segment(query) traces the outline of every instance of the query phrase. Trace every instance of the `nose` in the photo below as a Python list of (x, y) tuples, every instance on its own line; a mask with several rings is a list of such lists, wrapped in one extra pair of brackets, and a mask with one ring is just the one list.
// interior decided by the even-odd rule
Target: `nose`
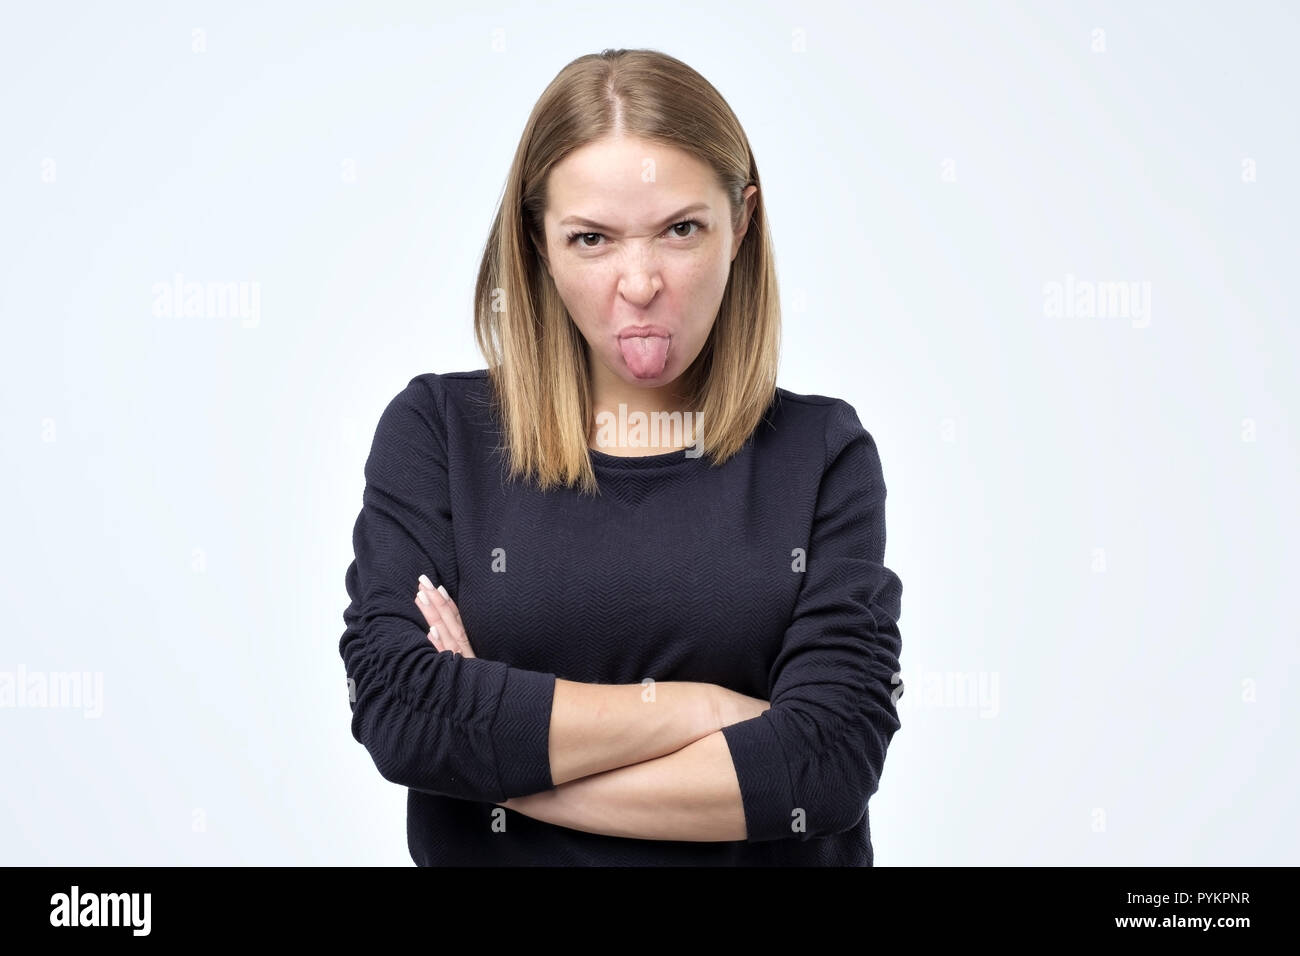
[(628, 253), (619, 283), (619, 293), (630, 303), (639, 307), (647, 305), (664, 285), (657, 257), (651, 251), (642, 249)]

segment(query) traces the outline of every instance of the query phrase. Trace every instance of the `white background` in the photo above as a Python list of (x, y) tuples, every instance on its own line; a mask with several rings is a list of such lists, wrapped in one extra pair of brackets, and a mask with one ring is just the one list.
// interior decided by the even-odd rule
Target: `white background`
[[(0, 674), (84, 672), (103, 680), (99, 707), (0, 707), (0, 862), (7, 864), (407, 864), (404, 790), (383, 780), (352, 735), (339, 638), (364, 459), (381, 409), (417, 373), (482, 368), (471, 334), (471, 293), (481, 248), (526, 116), (545, 85), (572, 58), (608, 47), (655, 47), (687, 61), (721, 90), (745, 126), (757, 158), (776, 246), (785, 313), (781, 386), (848, 399), (878, 443), (889, 491), (887, 563), (904, 581), (901, 722), (870, 812), (877, 864), (1295, 864), (1300, 861), (1296, 616), (1297, 464), (1297, 10), (1284, 3), (699, 4), (474, 5), (210, 3), (9, 5), (0, 34), (0, 304), (4, 342)], [(257, 318), (156, 316), (154, 284), (184, 281), (258, 283)], [(1146, 317), (1049, 315), (1044, 287), (1069, 281), (1150, 283)], [(983, 697), (954, 693), (969, 678)]]

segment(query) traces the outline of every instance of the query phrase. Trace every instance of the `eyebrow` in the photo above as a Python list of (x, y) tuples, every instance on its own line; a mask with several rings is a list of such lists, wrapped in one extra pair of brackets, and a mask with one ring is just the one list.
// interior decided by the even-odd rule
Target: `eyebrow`
[[(663, 228), (673, 224), (691, 213), (702, 211), (707, 211), (711, 208), (704, 202), (697, 202), (680, 209), (662, 221), (659, 226)], [(560, 226), (571, 225), (582, 225), (592, 227), (597, 230), (609, 232), (610, 228), (593, 220), (578, 216), (567, 216), (559, 222)]]

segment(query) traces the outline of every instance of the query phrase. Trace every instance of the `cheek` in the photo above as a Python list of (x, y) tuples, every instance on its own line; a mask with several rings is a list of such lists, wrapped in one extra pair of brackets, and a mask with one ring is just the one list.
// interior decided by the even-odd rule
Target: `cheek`
[(570, 270), (554, 275), (555, 287), (572, 320), (584, 337), (590, 341), (599, 336), (605, 321), (604, 313), (607, 309), (608, 296), (604, 291), (604, 281), (592, 270)]
[(694, 288), (712, 288), (724, 283), (729, 273), (729, 265), (723, 248), (712, 246), (706, 250), (701, 250), (699, 255), (683, 263), (683, 279)]
[(673, 298), (683, 307), (697, 312), (714, 310), (725, 288), (729, 274), (725, 257), (703, 256), (690, 262), (684, 262), (672, 280), (674, 291)]
[(590, 276), (579, 270), (559, 270), (552, 276), (558, 293), (572, 312), (577, 311), (583, 301), (590, 297)]
[(699, 289), (712, 283), (713, 266), (712, 257), (701, 255), (680, 255), (676, 258), (663, 262), (661, 276), (665, 285), (661, 294), (677, 303), (689, 302)]

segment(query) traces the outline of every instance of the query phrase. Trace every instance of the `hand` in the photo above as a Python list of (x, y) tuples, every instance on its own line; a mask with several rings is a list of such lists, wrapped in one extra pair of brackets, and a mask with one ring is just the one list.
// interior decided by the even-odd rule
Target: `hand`
[(715, 696), (715, 718), (719, 729), (737, 723), (759, 716), (771, 707), (769, 701), (741, 694), (716, 684), (717, 688)]
[(429, 640), (439, 651), (448, 650), (468, 658), (476, 658), (463, 626), (457, 607), (441, 586), (435, 587), (425, 575), (420, 574), (418, 584), (416, 602), (430, 627)]

